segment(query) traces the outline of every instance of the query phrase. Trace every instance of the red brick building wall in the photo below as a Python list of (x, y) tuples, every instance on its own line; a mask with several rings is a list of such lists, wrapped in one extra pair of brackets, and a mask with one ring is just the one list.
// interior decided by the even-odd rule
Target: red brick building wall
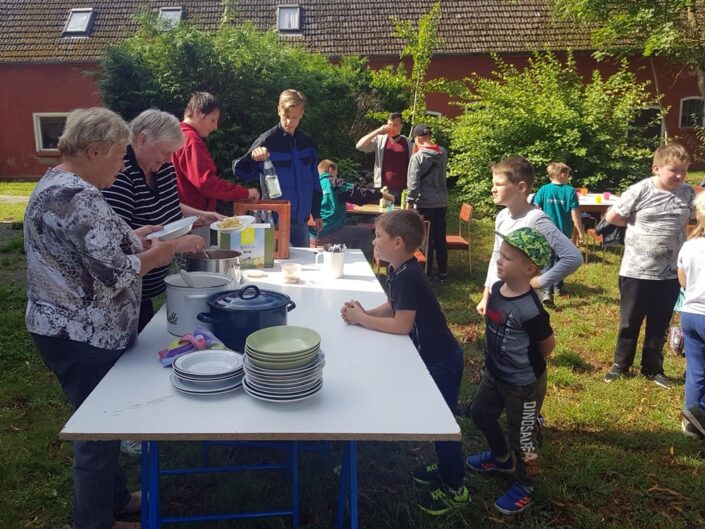
[[(101, 101), (94, 80), (86, 72), (96, 73), (98, 66), (87, 64), (28, 64), (22, 65), (0, 64), (0, 104), (4, 109), (2, 113), (3, 119), (0, 129), (0, 178), (30, 178), (42, 176), (48, 166), (58, 163), (56, 157), (36, 153), (33, 113), (42, 112), (68, 112), (74, 108), (100, 105)], [(666, 128), (670, 137), (682, 137), (694, 151), (695, 143), (692, 129), (679, 129), (680, 102), (682, 98), (698, 95), (696, 79), (681, 67), (673, 67), (660, 60), (656, 60), (655, 64), (660, 92), (664, 95), (663, 104), (670, 108), (666, 121)], [(472, 55), (468, 56), (442, 56), (434, 58), (429, 71), (429, 77), (444, 76), (449, 79), (461, 79), (473, 72), (488, 76), (494, 68), (494, 62), (489, 55)], [(598, 63), (587, 54), (575, 54), (578, 69), (588, 78), (595, 67), (606, 74), (614, 72), (617, 66), (610, 63)], [(428, 109), (452, 116), (459, 114), (461, 109), (448, 105), (447, 97), (431, 94), (427, 99)], [(648, 61), (641, 59), (634, 59), (632, 65), (641, 81), (650, 80), (651, 90), (655, 88), (652, 69)], [(521, 66), (526, 64), (527, 55), (504, 56), (507, 61)], [(373, 59), (370, 64), (375, 68), (395, 62), (388, 59)]]
[(0, 105), (3, 109), (0, 127), (0, 178), (26, 178), (42, 176), (47, 167), (57, 163), (58, 157), (38, 154), (36, 150), (33, 117), (33, 113), (56, 112), (68, 112), (75, 108), (96, 106), (102, 104), (93, 78), (85, 76), (85, 72), (97, 72), (97, 66), (85, 64), (0, 64)]
[[(682, 98), (699, 96), (696, 79), (684, 66), (673, 66), (660, 59), (654, 59), (654, 69), (647, 59), (635, 58), (630, 61), (631, 67), (640, 82), (650, 81), (649, 89), (656, 94), (656, 86), (653, 69), (656, 73), (659, 91), (662, 95), (662, 106), (669, 108), (665, 121), (666, 130), (669, 137), (678, 139), (687, 144), (693, 154), (698, 146), (692, 129), (683, 129), (679, 128), (680, 107)], [(450, 80), (458, 80), (467, 77), (472, 72), (488, 77), (494, 69), (494, 62), (490, 55), (474, 55), (470, 56), (444, 56), (433, 58), (427, 77), (432, 78), (443, 76)], [(613, 62), (597, 62), (587, 53), (574, 53), (578, 71), (588, 80), (596, 68), (606, 76), (614, 73), (618, 68), (618, 64)], [(459, 106), (448, 106), (448, 97), (440, 94), (430, 94), (427, 98), (427, 108), (431, 111), (437, 111), (450, 116), (457, 116), (462, 110)], [(529, 55), (503, 55), (503, 60), (519, 67), (525, 66)], [(396, 64), (392, 61), (376, 59), (370, 62), (372, 67), (379, 68), (389, 64)]]

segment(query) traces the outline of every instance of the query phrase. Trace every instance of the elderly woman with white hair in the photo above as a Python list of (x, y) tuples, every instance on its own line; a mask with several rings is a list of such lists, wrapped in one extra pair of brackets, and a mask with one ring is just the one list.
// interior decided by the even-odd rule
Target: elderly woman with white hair
[[(170, 263), (177, 248), (176, 242), (146, 241), (145, 236), (159, 228), (149, 225), (134, 231), (116, 214), (103, 198), (100, 190), (110, 186), (123, 166), (123, 157), (132, 136), (128, 125), (116, 114), (104, 108), (77, 109), (69, 115), (58, 146), (63, 161), (57, 166), (49, 169), (38, 183), (29, 200), (24, 221), (24, 236), (28, 275), (26, 325), (44, 362), (55, 374), (74, 407), (78, 408), (136, 337), (141, 283), (141, 277), (154, 268)], [(119, 441), (76, 441), (74, 445), (74, 529), (122, 529), (135, 525), (115, 521), (115, 516), (139, 510), (140, 494), (126, 491), (126, 480), (119, 463)]]
[[(218, 213), (202, 211), (180, 203), (174, 167), (170, 161), (172, 154), (183, 146), (184, 138), (178, 119), (171, 114), (155, 109), (149, 109), (138, 115), (130, 124), (132, 139), (124, 158), (124, 167), (111, 187), (103, 190), (103, 195), (114, 211), (134, 229), (149, 225), (162, 225), (179, 220), (185, 216), (199, 216), (198, 224), (209, 224), (224, 217)], [(153, 300), (166, 290), (164, 281), (169, 269), (168, 265), (156, 268), (143, 277), (138, 332), (142, 330), (154, 315)], [(181, 252), (195, 252), (203, 249), (205, 244), (199, 236), (191, 235), (176, 240)]]

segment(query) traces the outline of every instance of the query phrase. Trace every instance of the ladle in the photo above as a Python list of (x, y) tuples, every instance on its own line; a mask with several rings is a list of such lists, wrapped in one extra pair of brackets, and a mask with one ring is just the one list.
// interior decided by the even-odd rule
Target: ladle
[(183, 270), (180, 270), (179, 273), (182, 278), (187, 286), (191, 288), (195, 288), (195, 285), (189, 273)]

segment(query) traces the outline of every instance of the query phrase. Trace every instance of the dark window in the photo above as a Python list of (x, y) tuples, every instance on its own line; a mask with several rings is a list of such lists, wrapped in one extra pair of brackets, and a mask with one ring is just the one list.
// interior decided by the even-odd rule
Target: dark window
[(690, 128), (703, 125), (704, 104), (702, 98), (698, 97), (694, 97), (690, 98), (684, 99), (681, 102), (680, 125), (681, 128)]
[(301, 30), (300, 9), (299, 5), (281, 5), (277, 7), (277, 27), (280, 32), (297, 32)]
[(73, 9), (70, 11), (62, 36), (88, 36), (91, 32), (94, 16), (94, 11), (91, 7), (86, 9)]
[(661, 112), (658, 107), (650, 107), (648, 108), (641, 109), (632, 123), (632, 128), (638, 129), (638, 134), (646, 138), (657, 138), (661, 137), (662, 131), (662, 121)]
[(39, 152), (56, 150), (58, 146), (58, 141), (65, 127), (67, 114), (34, 114), (34, 121), (36, 150)]
[(182, 7), (166, 7), (160, 8), (159, 13), (159, 19), (165, 26), (174, 27), (179, 24), (182, 19), (183, 12)]

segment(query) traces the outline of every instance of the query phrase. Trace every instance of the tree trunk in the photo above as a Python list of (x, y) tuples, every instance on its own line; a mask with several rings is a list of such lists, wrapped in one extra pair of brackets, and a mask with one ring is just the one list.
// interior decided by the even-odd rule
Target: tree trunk
[(696, 67), (697, 81), (698, 87), (701, 98), (705, 99), (705, 65), (699, 65)]

